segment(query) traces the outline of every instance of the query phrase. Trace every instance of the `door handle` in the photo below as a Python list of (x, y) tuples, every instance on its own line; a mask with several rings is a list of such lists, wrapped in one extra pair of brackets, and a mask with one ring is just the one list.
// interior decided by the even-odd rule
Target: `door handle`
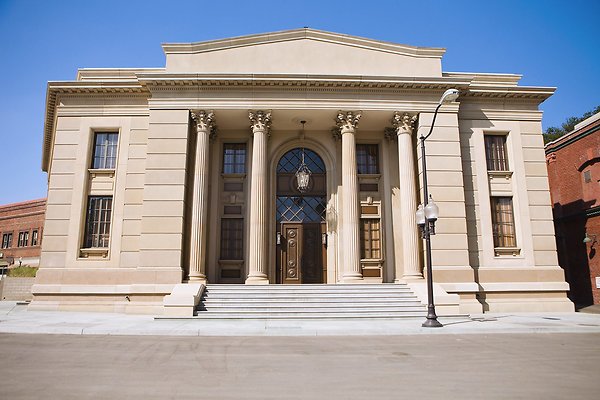
[(323, 233), (322, 236), (322, 245), (327, 246), (327, 233)]
[(281, 244), (282, 237), (281, 232), (277, 232), (276, 237), (276, 244), (279, 245)]

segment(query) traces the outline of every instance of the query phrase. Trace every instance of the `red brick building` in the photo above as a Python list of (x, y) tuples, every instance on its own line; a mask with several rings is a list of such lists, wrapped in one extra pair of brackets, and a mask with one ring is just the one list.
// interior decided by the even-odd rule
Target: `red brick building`
[(41, 251), (41, 245), (46, 206), (46, 199), (34, 200), (4, 205), (0, 206), (0, 253), (3, 253), (4, 258), (17, 264), (21, 258), (23, 265), (38, 265)]
[(600, 303), (600, 232), (600, 112), (576, 125), (572, 132), (546, 145), (545, 149), (555, 225), (559, 263), (565, 271), (566, 279), (571, 287), (569, 298), (579, 307)]

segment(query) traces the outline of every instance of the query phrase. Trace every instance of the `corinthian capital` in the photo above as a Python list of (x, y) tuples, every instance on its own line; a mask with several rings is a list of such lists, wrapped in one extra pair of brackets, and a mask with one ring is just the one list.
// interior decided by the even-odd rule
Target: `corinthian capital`
[(336, 117), (336, 124), (341, 133), (349, 132), (353, 132), (358, 127), (358, 123), (361, 117), (361, 111), (356, 112), (350, 111), (339, 111)]
[(249, 111), (249, 118), (251, 122), (251, 128), (253, 132), (258, 131), (266, 131), (268, 134), (271, 124), (271, 112), (267, 112), (260, 110), (256, 111)]
[(201, 110), (196, 110), (191, 112), (191, 117), (196, 124), (197, 133), (202, 131), (210, 133), (211, 137), (215, 135), (216, 131), (215, 119), (213, 111), (208, 112)]
[(417, 118), (417, 114), (410, 115), (412, 114), (406, 113), (395, 112), (391, 122), (395, 129), (398, 135), (404, 133), (412, 134), (414, 130), (416, 124)]

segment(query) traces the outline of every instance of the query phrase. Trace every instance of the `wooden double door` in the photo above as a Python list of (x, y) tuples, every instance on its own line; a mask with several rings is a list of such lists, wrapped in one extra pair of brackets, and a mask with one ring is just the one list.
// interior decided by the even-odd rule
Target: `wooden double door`
[(278, 283), (289, 284), (311, 284), (326, 283), (326, 252), (327, 240), (325, 222), (312, 222), (282, 222), (279, 227), (278, 238), (278, 263), (277, 267)]

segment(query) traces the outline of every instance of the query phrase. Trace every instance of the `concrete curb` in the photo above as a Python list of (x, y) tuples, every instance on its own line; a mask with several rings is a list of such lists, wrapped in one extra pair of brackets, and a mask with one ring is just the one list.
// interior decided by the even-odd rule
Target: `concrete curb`
[(204, 320), (200, 318), (186, 319), (156, 319), (152, 316), (102, 313), (28, 311), (26, 306), (4, 301), (0, 303), (0, 333), (92, 335), (223, 336), (350, 336), (373, 335), (407, 335), (434, 334), (439, 335), (474, 334), (539, 333), (600, 333), (600, 315), (579, 313), (537, 313), (485, 314), (466, 317), (440, 317), (439, 320), (444, 324), (444, 328), (421, 328), (423, 318), (344, 320), (324, 319), (320, 320), (300, 319), (292, 320), (270, 319), (244, 320)]

